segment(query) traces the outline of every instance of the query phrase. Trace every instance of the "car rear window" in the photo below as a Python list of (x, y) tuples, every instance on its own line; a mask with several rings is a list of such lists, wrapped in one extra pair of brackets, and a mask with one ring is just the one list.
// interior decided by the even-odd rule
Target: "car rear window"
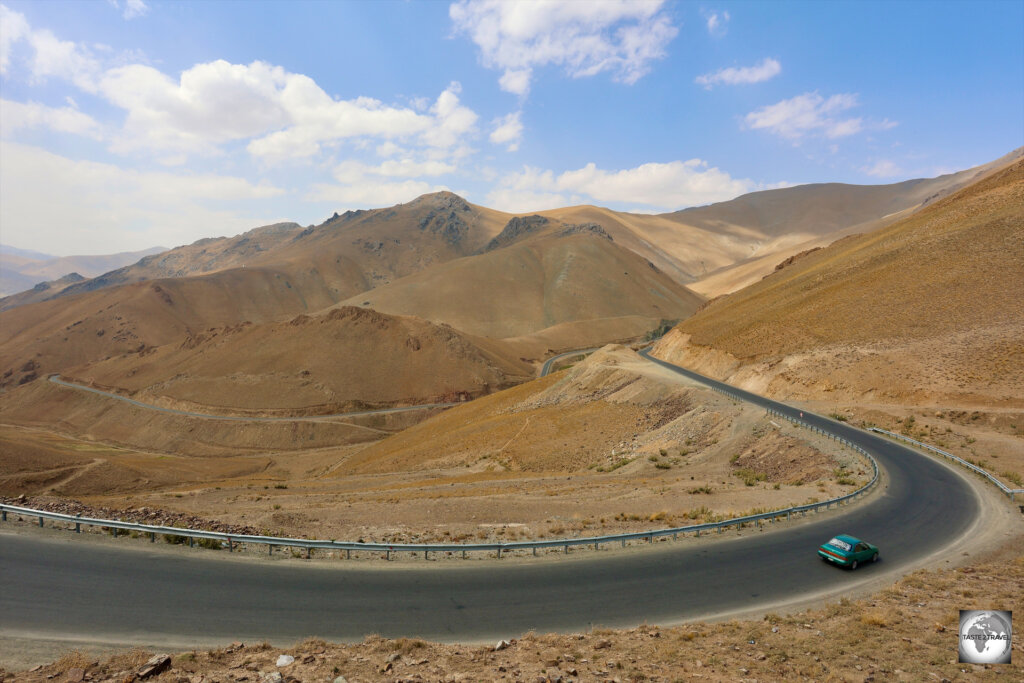
[(838, 538), (832, 538), (827, 544), (847, 552), (851, 551), (852, 545)]

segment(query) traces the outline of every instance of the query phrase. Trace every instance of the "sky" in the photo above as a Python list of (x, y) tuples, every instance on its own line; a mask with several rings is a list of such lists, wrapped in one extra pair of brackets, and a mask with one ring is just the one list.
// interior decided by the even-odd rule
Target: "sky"
[(939, 175), (986, 163), (1024, 145), (1024, 2), (743, 2), (583, 1), (175, 2), (152, 0), (0, 1), (0, 244), (57, 255), (113, 253), (159, 246), (172, 247), (282, 221), (316, 225), (337, 211), (388, 206), (448, 189), (479, 205), (518, 213), (586, 203), (654, 214), (730, 199), (748, 192), (815, 182), (878, 184)]

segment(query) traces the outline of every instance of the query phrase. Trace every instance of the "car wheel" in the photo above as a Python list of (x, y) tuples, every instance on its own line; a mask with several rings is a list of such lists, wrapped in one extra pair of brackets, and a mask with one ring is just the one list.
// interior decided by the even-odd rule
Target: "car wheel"
[(876, 552), (873, 556), (872, 558), (872, 562), (877, 562), (879, 559), (879, 553)]
[(855, 560), (851, 563), (850, 568), (851, 570), (855, 570), (858, 566), (858, 562)]

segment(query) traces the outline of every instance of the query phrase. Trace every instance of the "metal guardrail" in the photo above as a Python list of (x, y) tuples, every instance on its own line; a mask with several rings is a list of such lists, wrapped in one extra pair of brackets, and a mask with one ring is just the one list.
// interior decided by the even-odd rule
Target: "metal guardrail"
[(4, 504), (0, 504), (0, 520), (7, 521), (8, 513), (38, 518), (41, 528), (45, 519), (74, 524), (76, 532), (81, 532), (82, 525), (112, 529), (115, 536), (122, 530), (150, 535), (150, 541), (155, 542), (157, 535), (189, 538), (190, 548), (198, 538), (218, 541), (232, 551), (236, 544), (268, 545), (268, 554), (276, 547), (304, 548), (308, 559), (314, 549), (345, 551), (347, 559), (354, 552), (380, 552), (389, 560), (392, 552), (422, 552), (427, 560), (430, 553), (462, 553), (464, 558), (468, 552), (496, 552), (499, 559), (504, 553), (531, 549), (536, 556), (538, 549), (562, 548), (566, 554), (570, 547), (592, 546), (597, 550), (603, 544), (618, 542), (624, 547), (627, 541), (645, 540), (652, 543), (654, 539), (670, 536), (674, 538), (689, 533), (697, 535), (714, 530), (721, 533), (724, 528), (754, 524), (785, 517), (788, 521), (794, 513), (804, 514), (847, 503), (869, 491), (878, 482), (879, 472), (877, 462), (866, 450), (842, 438), (795, 418), (769, 408), (768, 414), (787, 420), (833, 439), (866, 457), (872, 465), (873, 475), (870, 481), (854, 492), (829, 500), (716, 522), (654, 530), (599, 536), (530, 541), (460, 544), (415, 544), (369, 543), (232, 534), (85, 517)]
[(986, 478), (996, 486), (1014, 502), (1016, 494), (1024, 494), (1024, 489), (1011, 489), (986, 470), (966, 460), (940, 449), (901, 434), (870, 426), (869, 431), (884, 434), (897, 439), (908, 442), (952, 460)]

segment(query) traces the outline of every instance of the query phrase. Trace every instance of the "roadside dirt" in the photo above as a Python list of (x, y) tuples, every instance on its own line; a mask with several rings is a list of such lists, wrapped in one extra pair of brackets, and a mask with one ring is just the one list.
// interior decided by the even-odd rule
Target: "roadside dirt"
[(277, 535), (394, 542), (532, 539), (603, 534), (708, 521), (829, 498), (853, 490), (869, 478), (865, 463), (835, 443), (784, 423), (774, 423), (760, 410), (735, 402), (645, 362), (625, 347), (608, 347), (566, 371), (457, 407), (385, 439), (343, 446), (280, 450), (273, 445), (224, 456), (182, 447), (177, 452), (161, 453), (67, 436), (36, 428), (0, 425), (0, 446), (12, 455), (0, 464), (0, 494), (74, 500), (132, 517), (142, 508), (206, 519)]

